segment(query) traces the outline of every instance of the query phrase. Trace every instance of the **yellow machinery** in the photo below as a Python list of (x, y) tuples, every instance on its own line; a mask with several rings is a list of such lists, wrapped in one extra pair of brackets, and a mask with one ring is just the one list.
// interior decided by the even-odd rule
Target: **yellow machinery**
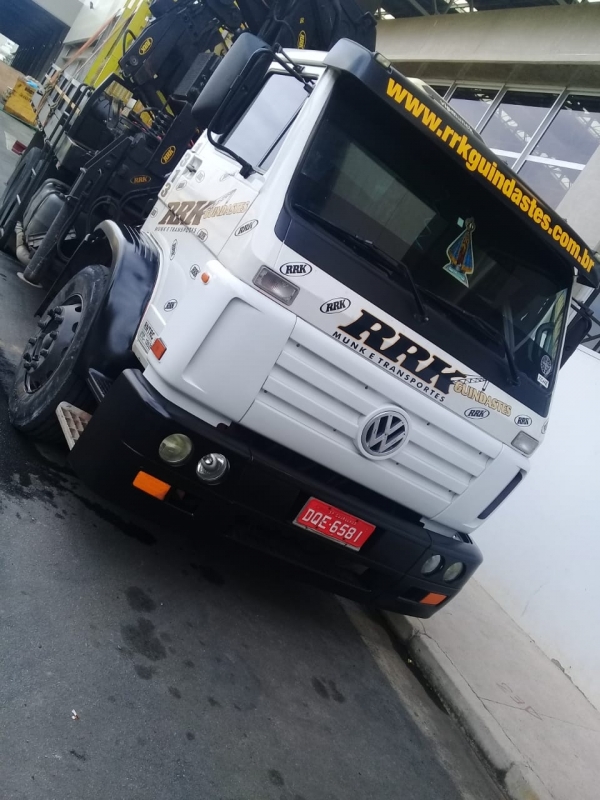
[[(73, 70), (78, 81), (93, 87), (99, 86), (109, 75), (119, 72), (119, 60), (129, 45), (143, 30), (151, 16), (149, 4), (149, 0), (127, 0), (120, 12), (112, 17), (81, 46), (74, 55), (61, 69), (52, 69), (46, 77), (44, 88), (51, 90), (60, 75), (64, 72), (70, 72), (69, 68), (82, 56), (89, 53), (87, 59)], [(36, 81), (30, 78), (19, 77), (14, 87), (10, 92), (4, 107), (5, 112), (34, 127), (37, 121), (37, 113), (32, 104), (33, 96), (40, 88)], [(126, 103), (131, 95), (124, 87), (114, 84), (110, 93), (118, 99)]]
[(36, 122), (36, 113), (32, 106), (31, 101), (35, 92), (39, 88), (37, 82), (30, 78), (23, 77), (19, 77), (15, 85), (7, 97), (4, 107), (5, 112), (25, 123), (31, 126), (35, 126)]

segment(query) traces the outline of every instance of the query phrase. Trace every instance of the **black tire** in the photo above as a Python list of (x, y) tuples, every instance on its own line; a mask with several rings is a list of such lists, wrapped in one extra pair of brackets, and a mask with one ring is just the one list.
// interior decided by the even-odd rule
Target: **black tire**
[(83, 377), (77, 374), (76, 367), (84, 343), (104, 294), (109, 272), (105, 266), (93, 265), (84, 268), (67, 283), (52, 300), (27, 345), (16, 371), (13, 387), (9, 396), (9, 418), (15, 428), (25, 434), (43, 441), (56, 442), (64, 439), (55, 411), (60, 402), (68, 402), (88, 412), (93, 412), (95, 403)]
[(0, 249), (5, 248), (14, 231), (15, 226), (19, 219), (20, 213), (17, 201), (17, 195), (22, 193), (30, 179), (31, 170), (41, 157), (41, 148), (33, 148), (23, 155), (19, 163), (11, 175), (8, 181), (0, 203)]

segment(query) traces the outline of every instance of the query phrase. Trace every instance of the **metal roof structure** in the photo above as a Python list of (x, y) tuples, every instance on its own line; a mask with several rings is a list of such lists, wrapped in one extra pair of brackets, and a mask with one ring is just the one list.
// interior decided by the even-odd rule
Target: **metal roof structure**
[(423, 15), (443, 15), (449, 13), (469, 13), (493, 10), (564, 5), (576, 5), (587, 0), (382, 0), (380, 12), (382, 18), (390, 18), (417, 17)]

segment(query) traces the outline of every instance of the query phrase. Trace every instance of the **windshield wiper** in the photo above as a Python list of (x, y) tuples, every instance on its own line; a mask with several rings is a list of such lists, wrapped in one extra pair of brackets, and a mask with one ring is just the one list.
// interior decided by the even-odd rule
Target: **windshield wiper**
[[(450, 301), (426, 289), (421, 289), (429, 298), (457, 316), (467, 320), (476, 328), (485, 335), (492, 341), (503, 346), (510, 373), (509, 382), (516, 386), (520, 384), (520, 378), (513, 351), (506, 330), (501, 331), (497, 328), (476, 315), (457, 306)], [(503, 314), (504, 325), (508, 321)]]
[(322, 217), (311, 209), (294, 202), (293, 207), (322, 227), (348, 246), (374, 259), (380, 267), (383, 267), (388, 277), (393, 277), (399, 266), (403, 271), (409, 284), (417, 308), (419, 321), (425, 322), (429, 320), (420, 291), (415, 282), (407, 264), (399, 259), (394, 258), (370, 240), (354, 234)]

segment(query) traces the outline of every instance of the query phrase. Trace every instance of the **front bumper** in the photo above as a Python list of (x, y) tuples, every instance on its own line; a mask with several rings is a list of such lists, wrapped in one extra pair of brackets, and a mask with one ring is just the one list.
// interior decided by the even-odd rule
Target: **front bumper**
[[(295, 576), (357, 601), (419, 617), (429, 617), (457, 593), (483, 560), (479, 548), (466, 536), (449, 537), (426, 531), (410, 512), (304, 458), (236, 425), (221, 429), (209, 425), (163, 398), (136, 370), (127, 370), (114, 382), (71, 454), (71, 465), (89, 486), (108, 499), (152, 519), (206, 533), (207, 520), (218, 521), (219, 535), (286, 565)], [(293, 525), (293, 521), (308, 499), (313, 496), (378, 526), (360, 551), (355, 551)], [(170, 433), (186, 433), (193, 441), (195, 458), (182, 467), (172, 468), (158, 458), (159, 443)], [(198, 458), (209, 452), (222, 452), (232, 465), (227, 479), (219, 486), (202, 485), (194, 473)], [(441, 571), (425, 579), (420, 568), (433, 553), (441, 555), (446, 565), (459, 560), (467, 567), (461, 579), (451, 584), (443, 583)], [(173, 487), (162, 502), (132, 486), (139, 471), (148, 473)], [(429, 604), (432, 593), (449, 597), (439, 605)]]

